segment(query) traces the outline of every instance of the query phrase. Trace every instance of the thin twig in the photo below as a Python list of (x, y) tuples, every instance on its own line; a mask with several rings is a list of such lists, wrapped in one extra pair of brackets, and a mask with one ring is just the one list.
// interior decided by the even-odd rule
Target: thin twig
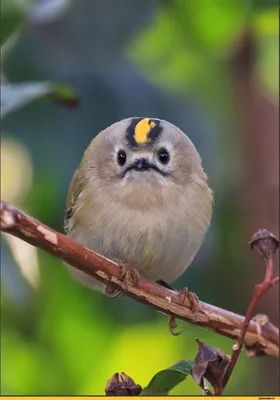
[[(200, 301), (194, 318), (193, 304), (188, 296), (181, 296), (178, 292), (170, 290), (141, 277), (136, 282), (124, 279), (124, 267), (84, 247), (13, 207), (1, 201), (1, 230), (17, 237), (47, 252), (89, 275), (106, 284), (114, 283), (116, 287), (124, 290), (126, 295), (140, 302), (156, 309), (168, 315), (207, 329), (236, 340), (241, 336), (241, 328), (245, 322), (243, 317), (231, 312)], [(279, 358), (279, 330), (274, 326), (268, 333), (264, 330), (261, 340), (267, 344), (262, 349), (262, 354), (268, 355), (274, 358)], [(243, 339), (245, 345), (250, 348), (258, 346), (260, 338), (257, 322), (251, 321)]]
[(242, 349), (246, 333), (250, 323), (254, 316), (256, 308), (265, 292), (278, 283), (279, 283), (279, 276), (273, 277), (273, 270), (274, 268), (272, 256), (278, 247), (277, 240), (268, 231), (260, 230), (253, 237), (251, 243), (252, 250), (258, 252), (265, 262), (266, 272), (262, 283), (255, 285), (251, 302), (250, 303), (243, 323), (240, 335), (235, 346), (233, 346), (233, 351), (231, 359), (223, 378), (223, 387), (220, 393), (214, 393), (218, 395), (222, 394), (232, 374)]

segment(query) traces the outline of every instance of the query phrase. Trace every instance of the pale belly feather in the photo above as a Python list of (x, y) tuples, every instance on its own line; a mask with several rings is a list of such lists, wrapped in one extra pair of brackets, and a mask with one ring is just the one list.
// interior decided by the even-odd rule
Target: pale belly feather
[[(195, 237), (190, 232), (190, 222), (187, 217), (183, 218), (176, 215), (176, 212), (168, 218), (166, 217), (167, 213), (161, 212), (152, 212), (146, 215), (142, 212), (135, 210), (131, 210), (124, 219), (122, 213), (117, 213), (111, 216), (109, 213), (99, 216), (97, 225), (94, 233), (89, 234), (86, 239), (78, 229), (73, 229), (70, 235), (75, 241), (79, 242), (100, 254), (115, 261), (125, 263), (138, 271), (140, 275), (154, 281), (162, 280), (170, 284), (178, 278), (190, 264), (198, 249), (201, 243), (202, 235), (200, 234)], [(74, 276), (84, 284), (96, 290), (104, 290), (104, 285), (92, 278), (77, 270), (70, 267)]]

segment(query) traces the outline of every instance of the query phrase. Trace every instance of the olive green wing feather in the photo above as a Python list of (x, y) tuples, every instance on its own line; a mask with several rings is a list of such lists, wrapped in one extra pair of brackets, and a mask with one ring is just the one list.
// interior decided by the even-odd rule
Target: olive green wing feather
[(76, 208), (77, 204), (77, 200), (79, 196), (83, 190), (83, 185), (82, 172), (79, 166), (75, 172), (71, 182), (70, 185), (67, 200), (67, 208), (64, 219), (64, 230), (67, 235), (71, 229), (73, 225), (73, 221)]

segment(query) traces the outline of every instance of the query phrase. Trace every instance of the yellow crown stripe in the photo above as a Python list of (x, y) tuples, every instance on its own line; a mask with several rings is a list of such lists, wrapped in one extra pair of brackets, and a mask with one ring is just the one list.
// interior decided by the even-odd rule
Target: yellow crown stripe
[(136, 143), (141, 144), (143, 144), (147, 142), (148, 140), (148, 136), (150, 132), (156, 125), (156, 123), (148, 118), (145, 118), (138, 122), (138, 123), (135, 128), (134, 132), (134, 136)]

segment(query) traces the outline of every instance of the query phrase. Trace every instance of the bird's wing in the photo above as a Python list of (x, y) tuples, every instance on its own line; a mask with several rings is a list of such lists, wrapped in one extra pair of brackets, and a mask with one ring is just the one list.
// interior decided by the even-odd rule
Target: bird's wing
[(65, 214), (64, 223), (64, 230), (67, 235), (71, 229), (73, 225), (73, 219), (75, 211), (77, 204), (77, 200), (80, 194), (82, 193), (83, 187), (82, 170), (78, 167), (74, 174), (74, 175), (70, 184), (67, 200), (67, 209)]

